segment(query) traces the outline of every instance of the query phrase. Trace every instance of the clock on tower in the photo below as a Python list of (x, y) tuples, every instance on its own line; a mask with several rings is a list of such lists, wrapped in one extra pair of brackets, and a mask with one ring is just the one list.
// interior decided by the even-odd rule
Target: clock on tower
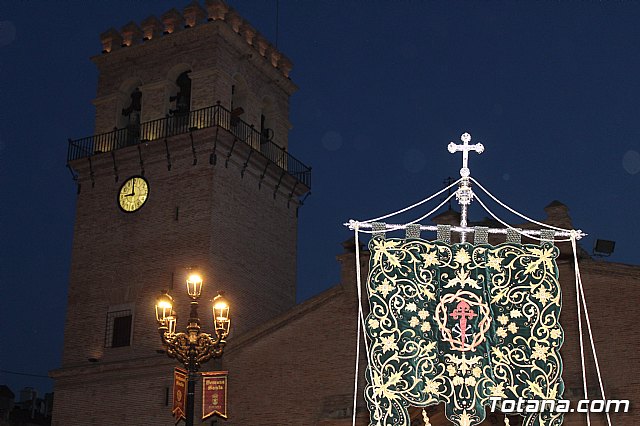
[[(170, 361), (163, 353), (151, 310), (160, 291), (183, 285), (189, 268), (197, 268), (205, 280), (203, 299), (211, 299), (222, 289), (234, 309), (233, 334), (236, 338), (295, 305), (297, 209), (310, 188), (310, 168), (288, 153), (288, 102), (296, 87), (289, 77), (291, 62), (246, 21), (220, 0), (207, 0), (203, 6), (194, 1), (181, 13), (173, 9), (162, 15), (102, 33), (102, 53), (92, 58), (99, 71), (94, 135), (69, 141), (68, 164), (76, 178), (78, 190), (62, 367), (52, 373), (55, 383), (54, 425), (129, 424), (143, 411), (146, 424), (170, 424), (163, 401), (170, 381)], [(188, 312), (188, 297), (175, 290), (177, 312)], [(149, 397), (132, 399), (127, 398), (135, 388)]]
[(141, 176), (135, 176), (126, 180), (122, 185), (118, 193), (118, 203), (121, 209), (126, 212), (134, 212), (140, 209), (147, 200), (149, 193), (149, 185), (145, 178)]

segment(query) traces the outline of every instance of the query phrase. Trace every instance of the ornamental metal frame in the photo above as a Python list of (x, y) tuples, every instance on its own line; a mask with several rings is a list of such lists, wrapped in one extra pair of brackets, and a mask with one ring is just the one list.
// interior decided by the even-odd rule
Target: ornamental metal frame
[(158, 327), (162, 342), (166, 347), (168, 356), (175, 359), (184, 365), (190, 373), (194, 373), (198, 371), (201, 365), (212, 359), (221, 357), (226, 343), (225, 339), (228, 333), (218, 331), (214, 334), (209, 334), (201, 331), (200, 322), (197, 311), (198, 305), (197, 300), (192, 300), (189, 322), (186, 328), (187, 332), (170, 333), (168, 325), (166, 323)]
[[(587, 235), (580, 230), (561, 228), (534, 220), (516, 211), (499, 200), (472, 177), (468, 165), (468, 151), (484, 152), (483, 144), (470, 145), (471, 136), (465, 132), (461, 137), (463, 144), (450, 143), (448, 149), (450, 153), (463, 152), (463, 162), (459, 179), (440, 191), (408, 207), (376, 218), (363, 221), (351, 220), (343, 225), (354, 231), (357, 288), (359, 301), (363, 300), (361, 271), (359, 233), (372, 234), (369, 246), (371, 254), (367, 290), (370, 311), (366, 319), (362, 303), (358, 305), (358, 336), (364, 330), (367, 362), (365, 397), (371, 416), (371, 425), (408, 425), (408, 405), (423, 407), (444, 401), (446, 418), (461, 426), (470, 426), (483, 420), (488, 398), (559, 399), (564, 389), (562, 378), (562, 360), (558, 352), (564, 337), (558, 319), (562, 303), (556, 260), (560, 252), (553, 242), (570, 242), (573, 253), (579, 328), (582, 329), (583, 311), (602, 397), (606, 400), (578, 264), (577, 241)], [(525, 230), (513, 227), (491, 212), (471, 187), (472, 183), (502, 207), (530, 223), (540, 225), (542, 230)], [(455, 196), (461, 208), (460, 226), (424, 226), (419, 223), (435, 213)], [(409, 223), (388, 225), (384, 220), (418, 207), (456, 186), (456, 190), (434, 209)], [(475, 199), (504, 229), (467, 226), (467, 207)], [(525, 424), (532, 426), (561, 425), (563, 416), (558, 413), (546, 411), (525, 416)], [(585, 372), (585, 350), (581, 331), (579, 338), (583, 375), (584, 399), (588, 398)], [(357, 355), (352, 424), (356, 422), (359, 356)], [(495, 246), (489, 245), (488, 234), (506, 234), (508, 242)], [(406, 230), (405, 239), (386, 239), (385, 231)], [(420, 233), (425, 230), (438, 232), (436, 241), (420, 240)], [(538, 244), (521, 244), (522, 236), (538, 241)], [(451, 244), (451, 231), (459, 234), (460, 242)], [(424, 423), (431, 424), (423, 408)], [(466, 241), (470, 233), (474, 239), (473, 244)], [(358, 338), (357, 354), (361, 351)]]
[(188, 284), (188, 291), (191, 298), (190, 307), (190, 317), (185, 332), (175, 332), (177, 317), (170, 302), (161, 306), (161, 300), (172, 301), (171, 297), (164, 291), (156, 306), (156, 316), (159, 324), (158, 331), (168, 356), (175, 359), (184, 365), (188, 373), (186, 419), (186, 426), (193, 426), (194, 422), (195, 400), (195, 386), (197, 375), (201, 365), (212, 359), (221, 357), (226, 343), (225, 339), (229, 333), (230, 321), (228, 317), (228, 304), (226, 310), (226, 317), (218, 317), (215, 313), (217, 309), (215, 303), (222, 298), (221, 292), (214, 300), (214, 334), (205, 333), (201, 331), (200, 320), (198, 314), (198, 301), (202, 287), (202, 282), (200, 278), (200, 283), (191, 289)]

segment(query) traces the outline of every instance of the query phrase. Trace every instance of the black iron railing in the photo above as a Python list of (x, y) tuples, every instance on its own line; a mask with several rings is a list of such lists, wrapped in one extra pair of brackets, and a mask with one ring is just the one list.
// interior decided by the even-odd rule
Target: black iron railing
[(241, 141), (247, 144), (304, 184), (310, 188), (311, 169), (253, 127), (238, 118), (233, 116), (231, 112), (219, 104), (186, 113), (178, 114), (101, 134), (74, 140), (69, 140), (67, 161), (90, 157), (96, 154), (113, 151), (124, 147), (186, 133), (195, 130), (217, 126), (227, 130), (233, 134)]

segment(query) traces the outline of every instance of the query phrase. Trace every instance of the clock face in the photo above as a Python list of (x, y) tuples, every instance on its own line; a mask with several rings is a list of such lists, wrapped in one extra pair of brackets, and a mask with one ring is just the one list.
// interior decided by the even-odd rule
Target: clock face
[(135, 176), (126, 180), (121, 187), (118, 196), (118, 202), (121, 209), (126, 212), (134, 212), (141, 208), (147, 200), (149, 192), (149, 187), (147, 182), (142, 176)]

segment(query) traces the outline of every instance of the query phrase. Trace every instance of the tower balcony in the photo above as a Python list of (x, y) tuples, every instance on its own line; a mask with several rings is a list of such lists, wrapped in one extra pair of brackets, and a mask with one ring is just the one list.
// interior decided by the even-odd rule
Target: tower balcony
[(310, 189), (311, 173), (311, 168), (303, 163), (293, 156), (284, 148), (272, 141), (269, 137), (242, 120), (218, 103), (212, 106), (184, 113), (176, 113), (167, 117), (115, 130), (109, 132), (73, 140), (69, 139), (68, 148), (67, 162), (94, 156), (131, 146), (158, 140), (207, 128), (217, 127), (232, 134), (237, 141), (244, 144), (293, 177), (302, 184)]

